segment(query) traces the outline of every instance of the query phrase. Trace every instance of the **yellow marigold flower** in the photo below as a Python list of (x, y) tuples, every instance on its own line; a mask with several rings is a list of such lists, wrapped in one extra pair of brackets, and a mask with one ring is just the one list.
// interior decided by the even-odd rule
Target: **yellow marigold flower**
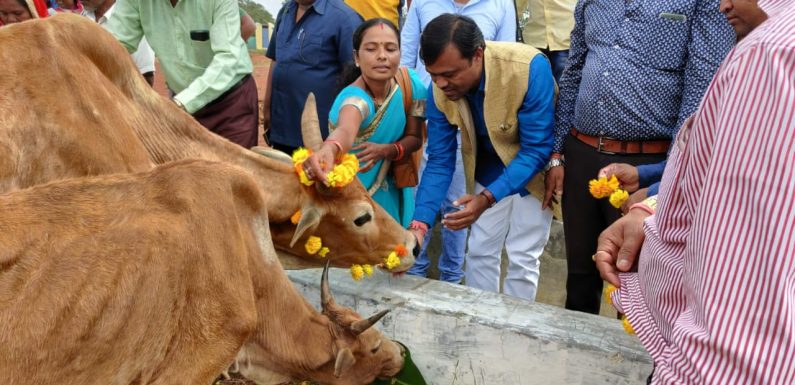
[(390, 270), (397, 266), (399, 266), (401, 262), (396, 252), (392, 251), (385, 260), (385, 265), (388, 270)]
[(292, 160), (294, 164), (298, 164), (302, 163), (311, 155), (311, 151), (305, 148), (301, 147), (300, 147), (294, 151), (292, 155)]
[(371, 265), (367, 264), (366, 264), (362, 266), (364, 272), (367, 277), (372, 276), (373, 272), (373, 268)]
[(363, 276), (364, 275), (364, 271), (362, 266), (357, 264), (355, 264), (351, 266), (350, 270), (352, 278), (356, 281), (360, 280)]
[(342, 159), (340, 163), (341, 164), (348, 168), (352, 170), (354, 174), (358, 172), (359, 168), (359, 162), (357, 157), (353, 154), (345, 154)]
[(589, 188), (590, 192), (595, 198), (600, 199), (605, 198), (609, 196), (618, 188), (620, 184), (614, 174), (610, 179), (604, 176), (597, 179), (591, 180), (589, 183)]
[(321, 249), (322, 245), (322, 241), (320, 237), (312, 236), (310, 236), (305, 245), (305, 248), (308, 253), (312, 255), (316, 254)]
[(612, 305), (612, 301), (611, 296), (614, 291), (618, 289), (617, 288), (611, 284), (607, 284), (607, 285), (604, 290), (604, 296), (606, 299), (606, 301)]
[(622, 324), (626, 333), (631, 334), (635, 334), (634, 328), (632, 326), (628, 320), (628, 319), (625, 315), (623, 316), (622, 317)]
[(299, 179), (302, 184), (308, 186), (310, 186), (314, 184), (314, 181), (309, 179), (303, 169), (302, 168), (299, 172)]
[(622, 189), (618, 189), (609, 196), (609, 201), (613, 207), (617, 208), (621, 208), (624, 203), (628, 200), (629, 196), (628, 192)]
[(301, 216), (302, 215), (300, 210), (298, 210), (290, 219), (292, 224), (297, 225), (300, 220)]
[(318, 253), (319, 257), (324, 258), (325, 258), (328, 253), (330, 252), (329, 248), (324, 246), (323, 248), (322, 246)]

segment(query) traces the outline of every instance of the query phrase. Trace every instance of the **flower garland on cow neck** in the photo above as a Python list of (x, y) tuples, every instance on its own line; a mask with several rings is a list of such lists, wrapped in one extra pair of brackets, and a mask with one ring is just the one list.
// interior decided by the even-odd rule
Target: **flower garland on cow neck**
[[(310, 236), (307, 240), (304, 245), (305, 250), (311, 255), (317, 255), (321, 258), (325, 258), (330, 253), (330, 249), (324, 246), (320, 237), (314, 236)], [(401, 258), (408, 256), (408, 250), (402, 245), (398, 245), (384, 260), (379, 266), (386, 268), (387, 270), (391, 270), (401, 264)], [(353, 264), (350, 268), (351, 277), (356, 281), (360, 281), (365, 276), (370, 277), (373, 273), (373, 266), (368, 264)], [(293, 225), (298, 225), (302, 214), (300, 210), (291, 216), (290, 220)]]
[(605, 176), (602, 176), (597, 179), (589, 180), (589, 190), (592, 196), (597, 199), (609, 198), (609, 201), (612, 206), (616, 208), (620, 208), (626, 202), (629, 197), (629, 193), (627, 191), (620, 188), (620, 183), (614, 174), (609, 179)]
[[(329, 173), (328, 171), (326, 186), (331, 187), (342, 187), (346, 186), (352, 182), (358, 173), (359, 167), (358, 158), (352, 154), (344, 154), (337, 162)], [(308, 178), (302, 165), (313, 152), (307, 148), (300, 147), (293, 152), (292, 159), (295, 171), (297, 174), (301, 183), (306, 186), (311, 186), (316, 182)]]

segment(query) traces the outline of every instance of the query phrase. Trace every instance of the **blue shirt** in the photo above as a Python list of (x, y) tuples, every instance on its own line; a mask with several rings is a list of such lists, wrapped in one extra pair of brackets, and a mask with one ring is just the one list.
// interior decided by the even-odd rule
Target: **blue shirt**
[(667, 163), (667, 160), (654, 164), (640, 165), (636, 167), (639, 178), (639, 184), (640, 188), (648, 187), (649, 189), (647, 195), (650, 196), (657, 195), (659, 189), (659, 185)]
[(420, 37), (427, 24), (439, 15), (446, 13), (458, 14), (472, 18), (481, 30), (485, 40), (496, 41), (516, 41), (516, 15), (513, 0), (471, 0), (465, 5), (458, 7), (453, 0), (412, 0), (405, 22), (401, 31), (401, 65), (415, 69), (423, 83), (427, 85), (431, 84), (431, 79), (419, 57)]
[(362, 20), (358, 14), (340, 0), (317, 0), (306, 11), (300, 21), (295, 22), (297, 2), (290, 0), (278, 15), (268, 48), (266, 56), (274, 61), (273, 78), (271, 82), (271, 127), (269, 135), (273, 142), (294, 147), (302, 146), (300, 118), (306, 98), (311, 91), (315, 94), (321, 130), (324, 138), (328, 135), (328, 114), (337, 92), (340, 88), (339, 77), (344, 66), (353, 62), (352, 34)]
[[(537, 55), (529, 65), (530, 76), (528, 83), (528, 89), (518, 113), (519, 135), (520, 149), (516, 156), (506, 167), (498, 157), (489, 138), (483, 114), (484, 100), (485, 71), (477, 90), (466, 95), (475, 127), (478, 151), (475, 174), (477, 182), (489, 189), (498, 201), (509, 195), (525, 192), (525, 187), (532, 177), (542, 169), (550, 156), (553, 142), (554, 107), (554, 80), (548, 60), (542, 55)], [(433, 101), (433, 89), (429, 87), (426, 111), (428, 122), (427, 162), (416, 195), (416, 207), (414, 219), (429, 224), (433, 223), (434, 219), (450, 185), (454, 171), (457, 148), (456, 136), (458, 128), (450, 124), (444, 114), (438, 109)]]
[(566, 135), (574, 128), (588, 135), (610, 137), (621, 140), (671, 139), (685, 119), (695, 111), (715, 72), (735, 41), (735, 33), (719, 10), (719, 0), (638, 0), (626, 1), (604, 0), (580, 0), (575, 9), (575, 27), (572, 31), (568, 65), (561, 78), (558, 109), (556, 113), (555, 152), (561, 153)]

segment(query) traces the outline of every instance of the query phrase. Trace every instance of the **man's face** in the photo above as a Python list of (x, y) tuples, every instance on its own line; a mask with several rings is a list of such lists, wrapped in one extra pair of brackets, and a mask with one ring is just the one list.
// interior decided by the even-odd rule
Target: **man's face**
[(17, 0), (0, 0), (0, 20), (6, 25), (31, 19), (32, 16), (26, 7), (20, 5)]
[(82, 5), (83, 3), (84, 8), (89, 10), (94, 11), (104, 4), (107, 0), (82, 0)]
[(446, 97), (451, 100), (458, 100), (471, 90), (479, 85), (483, 70), (482, 66), (483, 60), (483, 48), (478, 48), (472, 59), (467, 59), (463, 58), (458, 48), (453, 44), (448, 44), (434, 63), (430, 64), (426, 64), (426, 69), (436, 86), (443, 91)]
[(728, 22), (734, 29), (739, 40), (744, 37), (760, 24), (766, 20), (767, 16), (763, 10), (759, 6), (757, 0), (720, 0), (720, 10), (726, 17)]

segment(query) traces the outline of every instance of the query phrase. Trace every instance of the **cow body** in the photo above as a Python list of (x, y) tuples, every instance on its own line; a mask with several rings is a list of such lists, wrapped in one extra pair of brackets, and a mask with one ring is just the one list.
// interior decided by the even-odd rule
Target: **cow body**
[[(330, 259), (335, 266), (347, 267), (351, 264), (378, 264), (399, 244), (416, 251), (416, 240), (372, 200), (358, 181), (329, 195), (323, 195), (301, 186), (290, 163), (285, 165), (285, 154), (265, 151), (268, 157), (242, 148), (206, 130), (189, 115), (155, 92), (142, 79), (127, 53), (113, 37), (96, 24), (82, 17), (64, 14), (51, 18), (12, 25), (0, 30), (0, 60), (3, 64), (0, 81), (3, 92), (0, 96), (0, 193), (28, 187), (64, 178), (145, 171), (159, 164), (184, 159), (201, 159), (226, 163), (244, 170), (254, 177), (266, 200), (273, 238), (277, 247), (299, 257), (284, 260), (288, 267), (320, 266), (324, 261), (305, 252), (302, 242), (310, 235), (327, 235), (323, 241), (331, 250)], [(294, 237), (297, 228), (289, 220), (299, 210), (316, 214), (313, 222), (299, 224), (299, 237)], [(304, 139), (310, 147), (319, 145), (319, 128), (316, 123), (316, 111), (309, 111), (315, 114), (314, 126), (305, 128), (315, 139)], [(369, 213), (373, 221), (362, 228), (354, 228), (354, 219)], [(406, 271), (414, 261), (409, 255), (394, 271)], [(348, 238), (337, 236), (349, 230), (357, 237)], [(62, 36), (80, 36), (75, 39), (63, 39)]]
[[(227, 165), (197, 161), (185, 161), (156, 168), (153, 172), (62, 181), (0, 196), (0, 320), (0, 371), (9, 384), (124, 384), (208, 384), (239, 355), (245, 357), (246, 370), (251, 374), (264, 373), (279, 381), (310, 378), (338, 384), (365, 384), (377, 375), (392, 375), (403, 365), (397, 347), (372, 328), (354, 336), (333, 319), (314, 310), (299, 294), (285, 274), (269, 239), (267, 201), (250, 175)], [(346, 348), (359, 358), (337, 377), (333, 375), (335, 357)], [(362, 320), (349, 309), (341, 308), (350, 323)], [(375, 344), (383, 346), (376, 355), (369, 351)]]

